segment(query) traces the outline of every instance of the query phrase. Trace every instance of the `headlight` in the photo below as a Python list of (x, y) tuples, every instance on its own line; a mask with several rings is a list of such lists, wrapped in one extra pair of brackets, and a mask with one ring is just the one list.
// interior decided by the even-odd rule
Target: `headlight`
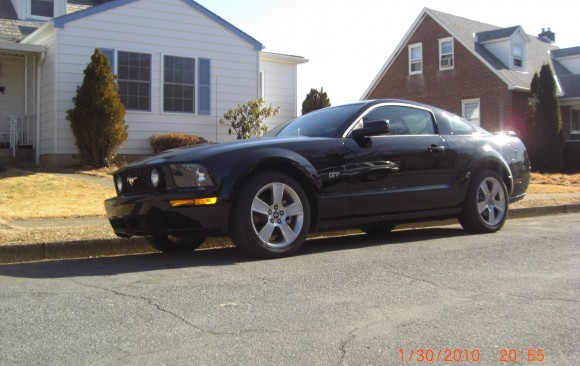
[(153, 168), (150, 172), (150, 183), (152, 187), (154, 189), (158, 187), (160, 180), (160, 174), (158, 169), (157, 168)]
[(206, 187), (211, 186), (214, 184), (212, 179), (209, 173), (205, 167), (201, 165), (197, 164), (171, 164), (171, 169), (172, 173), (176, 186), (181, 188), (194, 187)]
[(123, 189), (123, 180), (121, 175), (120, 175), (115, 178), (116, 185), (117, 191), (118, 193), (122, 193)]

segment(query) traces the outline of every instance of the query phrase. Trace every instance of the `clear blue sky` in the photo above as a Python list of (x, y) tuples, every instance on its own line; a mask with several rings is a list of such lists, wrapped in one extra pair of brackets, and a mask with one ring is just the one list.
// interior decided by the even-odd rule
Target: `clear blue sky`
[(333, 105), (359, 100), (364, 92), (424, 7), (502, 27), (521, 25), (526, 33), (536, 35), (549, 26), (556, 35), (556, 44), (562, 48), (580, 46), (579, 16), (580, 12), (580, 2), (559, 0), (553, 1), (523, 0), (422, 0), (393, 1), (383, 0), (359, 0), (355, 1), (331, 0), (198, 0), (196, 1), (250, 35), (266, 46), (265, 51), (296, 55), (309, 59), (309, 63), (298, 66), (298, 102), (300, 106), (310, 88), (325, 89)]

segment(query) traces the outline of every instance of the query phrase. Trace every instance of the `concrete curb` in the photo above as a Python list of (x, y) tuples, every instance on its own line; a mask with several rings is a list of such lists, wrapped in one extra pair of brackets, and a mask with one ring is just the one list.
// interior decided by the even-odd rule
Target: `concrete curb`
[[(7, 245), (0, 245), (0, 264), (4, 264), (53, 260), (86, 258), (155, 253), (156, 251), (142, 238), (120, 239), (101, 239), (78, 241), (21, 244)], [(510, 209), (507, 219), (514, 219), (559, 214), (576, 213), (580, 212), (580, 204), (569, 204), (565, 205), (546, 206)], [(456, 220), (450, 220), (403, 225), (400, 228), (414, 228), (455, 224)], [(203, 247), (222, 247), (231, 242), (223, 238), (209, 238)]]

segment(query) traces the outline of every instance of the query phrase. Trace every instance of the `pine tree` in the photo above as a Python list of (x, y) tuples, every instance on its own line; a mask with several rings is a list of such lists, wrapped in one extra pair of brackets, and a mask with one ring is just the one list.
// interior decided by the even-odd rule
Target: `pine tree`
[(535, 74), (530, 87), (532, 99), (528, 116), (528, 125), (530, 130), (526, 141), (529, 145), (532, 168), (541, 172), (557, 172), (563, 170), (563, 137), (561, 133), (562, 125), (559, 102), (557, 94), (557, 88), (551, 68), (548, 64), (544, 64), (541, 69), (539, 74)]
[(325, 108), (331, 106), (330, 100), (328, 97), (326, 92), (324, 92), (322, 87), (320, 92), (316, 89), (312, 88), (309, 93), (306, 97), (302, 104), (302, 113), (303, 115), (315, 110)]
[(111, 164), (119, 146), (128, 139), (127, 126), (124, 121), (125, 108), (121, 102), (117, 90), (117, 86), (108, 59), (96, 48), (90, 62), (84, 71), (84, 78), (81, 86), (77, 88), (77, 93), (73, 100), (74, 108), (67, 111), (67, 120), (69, 120), (82, 163), (95, 167), (103, 167)]

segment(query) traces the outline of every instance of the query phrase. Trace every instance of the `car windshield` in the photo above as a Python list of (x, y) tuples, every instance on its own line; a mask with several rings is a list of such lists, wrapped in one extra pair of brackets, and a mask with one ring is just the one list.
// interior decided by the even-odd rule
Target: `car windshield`
[(341, 137), (344, 131), (350, 124), (355, 113), (361, 109), (362, 103), (356, 103), (354, 104), (344, 105), (335, 107), (331, 107), (314, 111), (299, 117), (282, 125), (278, 126), (270, 131), (263, 137), (295, 137), (299, 136), (318, 137)]

